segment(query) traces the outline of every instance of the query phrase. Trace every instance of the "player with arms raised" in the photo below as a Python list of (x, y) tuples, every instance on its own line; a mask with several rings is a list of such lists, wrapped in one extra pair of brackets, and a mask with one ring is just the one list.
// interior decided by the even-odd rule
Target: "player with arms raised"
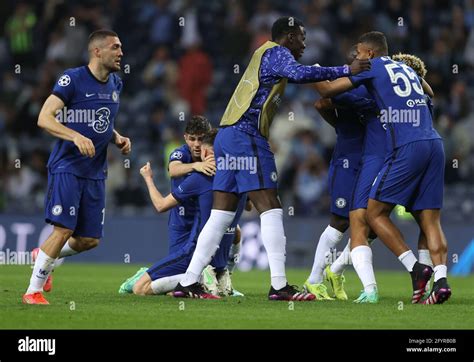
[[(302, 83), (314, 82), (346, 76), (357, 73), (369, 67), (368, 61), (355, 61), (351, 66), (331, 67), (303, 66), (296, 61), (302, 55), (305, 48), (305, 29), (300, 21), (291, 17), (284, 17), (277, 20), (272, 27), (272, 41), (268, 41), (255, 51), (246, 70), (233, 94), (220, 123), (221, 127), (214, 144), (217, 169), (213, 184), (214, 196), (213, 208), (209, 219), (199, 237), (195, 252), (185, 276), (175, 290), (175, 295), (179, 296), (194, 295), (199, 292), (199, 278), (202, 271), (216, 251), (223, 235), (235, 217), (240, 194), (246, 192), (261, 217), (261, 231), (262, 239), (268, 255), (271, 275), (271, 286), (268, 298), (272, 300), (313, 300), (315, 295), (298, 291), (295, 287), (288, 285), (285, 270), (286, 239), (283, 227), (283, 210), (277, 195), (277, 173), (274, 157), (268, 142), (269, 130), (287, 82)], [(219, 160), (235, 159), (256, 160), (256, 173), (252, 168), (236, 169), (225, 164), (219, 166)]]
[[(29, 286), (22, 300), (27, 304), (49, 304), (42, 294), (44, 285), (50, 275), (57, 258), (73, 255), (97, 246), (102, 235), (105, 213), (105, 181), (107, 174), (106, 154), (108, 143), (113, 142), (125, 156), (131, 151), (131, 140), (122, 136), (113, 128), (119, 107), (119, 96), (122, 89), (122, 81), (115, 73), (121, 69), (120, 62), (123, 55), (121, 42), (115, 32), (108, 30), (97, 30), (90, 35), (88, 45), (89, 65), (66, 70), (56, 83), (52, 93), (45, 102), (39, 114), (38, 125), (59, 139), (48, 160), (48, 189), (45, 202), (45, 220), (55, 226), (53, 232), (43, 244), (37, 254)], [(63, 118), (63, 125), (55, 117), (66, 107), (68, 116)], [(91, 115), (85, 123), (83, 115)]]

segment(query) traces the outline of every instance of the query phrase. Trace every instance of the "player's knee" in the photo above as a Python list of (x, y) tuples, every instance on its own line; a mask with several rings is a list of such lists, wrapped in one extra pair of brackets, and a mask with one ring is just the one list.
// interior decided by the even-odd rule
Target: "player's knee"
[(142, 296), (146, 295), (144, 285), (137, 282), (133, 287), (133, 294)]
[(73, 234), (73, 230), (67, 229), (65, 228), (55, 227), (53, 233), (57, 235), (56, 236), (60, 238), (62, 242), (66, 242), (72, 235)]
[(440, 241), (436, 243), (431, 243), (429, 246), (430, 253), (432, 254), (439, 255), (446, 254), (447, 252), (447, 245), (441, 241)]
[(95, 238), (82, 237), (77, 239), (83, 251), (86, 250), (92, 249), (98, 246), (99, 242), (99, 239)]
[(331, 219), (330, 226), (334, 228), (343, 233), (349, 228), (349, 220), (345, 218), (339, 217), (332, 217)]
[(379, 209), (373, 208), (368, 208), (366, 216), (368, 224), (372, 227), (372, 226), (376, 220), (382, 216), (382, 214)]
[(138, 280), (134, 285), (132, 289), (134, 294), (137, 295), (144, 296), (148, 294), (149, 283), (143, 282), (140, 280)]

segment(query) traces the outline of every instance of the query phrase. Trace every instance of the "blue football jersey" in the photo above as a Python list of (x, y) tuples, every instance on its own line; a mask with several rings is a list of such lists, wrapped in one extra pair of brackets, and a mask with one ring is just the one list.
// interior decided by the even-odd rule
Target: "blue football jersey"
[(355, 87), (364, 84), (377, 103), (381, 113), (379, 120), (387, 130), (387, 145), (389, 151), (393, 149), (415, 141), (441, 138), (434, 128), (431, 114), (419, 79), (413, 69), (401, 62), (394, 61), (388, 56), (371, 59), (371, 69), (349, 77)]
[[(191, 199), (183, 199), (181, 204), (171, 209), (169, 215), (168, 226), (174, 229), (186, 231), (191, 230), (194, 222), (194, 218), (196, 210), (196, 202)], [(192, 163), (193, 161), (189, 147), (185, 144), (173, 150), (169, 157), (169, 163), (173, 161), (180, 161), (183, 163)], [(171, 178), (171, 193), (177, 192), (178, 187), (190, 174), (179, 177)]]
[(105, 179), (107, 175), (107, 147), (113, 136), (114, 123), (119, 109), (119, 99), (122, 88), (122, 82), (119, 76), (112, 73), (106, 82), (100, 81), (93, 75), (88, 66), (80, 67), (66, 70), (56, 82), (52, 93), (61, 99), (66, 107), (56, 115), (57, 120), (86, 137), (91, 139), (95, 147), (95, 156), (91, 158), (82, 155), (72, 141), (58, 140), (51, 154), (47, 165), (51, 173), (67, 172), (83, 178), (96, 179)]
[(202, 213), (209, 213), (212, 208), (213, 198), (213, 192), (212, 190), (213, 178), (209, 176), (196, 172), (192, 172), (172, 193), (173, 197), (181, 203), (188, 201), (195, 201), (198, 210), (194, 214), (193, 223), (196, 228), (196, 231), (200, 231), (204, 226), (209, 214), (206, 218)]
[[(364, 134), (363, 156), (375, 155), (383, 157), (386, 152), (386, 132), (382, 124), (379, 120), (378, 115), (379, 111), (376, 103), (368, 92), (365, 86), (361, 86), (332, 98), (336, 106), (339, 105), (346, 107), (347, 118), (342, 118), (338, 124), (340, 128), (340, 133), (345, 134), (358, 134), (359, 128), (359, 123), (365, 125)], [(357, 123), (357, 128), (354, 130), (350, 128), (349, 122), (352, 124)], [(346, 119), (349, 121), (343, 122), (342, 119)], [(356, 117), (359, 117), (359, 122), (357, 121)]]
[[(197, 172), (193, 172), (177, 187), (176, 191), (172, 193), (173, 197), (181, 203), (186, 200), (193, 199), (197, 202), (197, 209), (194, 218), (194, 224), (189, 241), (196, 242), (201, 231), (209, 218), (212, 209), (213, 199), (213, 177), (208, 176)], [(236, 226), (245, 206), (246, 198), (246, 194), (243, 194), (240, 199), (234, 220), (233, 221), (225, 235), (232, 234), (231, 230), (235, 231)]]
[(358, 164), (358, 159), (361, 155), (365, 129), (363, 125), (360, 121), (361, 116), (359, 112), (370, 101), (357, 95), (360, 91), (355, 89), (337, 96), (332, 99), (336, 107), (337, 117), (337, 121), (335, 125), (335, 130), (337, 135), (337, 139), (333, 154), (333, 160), (347, 157), (354, 168), (358, 165), (351, 161), (354, 159)]

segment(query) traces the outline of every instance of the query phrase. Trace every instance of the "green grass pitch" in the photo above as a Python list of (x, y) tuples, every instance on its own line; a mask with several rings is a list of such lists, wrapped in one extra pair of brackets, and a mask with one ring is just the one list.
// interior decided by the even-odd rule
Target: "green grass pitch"
[[(411, 283), (408, 274), (403, 272), (376, 272), (381, 302), (375, 305), (357, 305), (351, 302), (358, 296), (361, 286), (354, 272), (346, 272), (346, 288), (350, 301), (293, 302), (271, 302), (266, 299), (269, 286), (269, 271), (234, 272), (234, 287), (246, 295), (242, 298), (227, 298), (220, 300), (200, 300), (178, 299), (167, 296), (140, 297), (133, 295), (119, 295), (117, 291), (121, 283), (138, 269), (138, 265), (78, 264), (66, 263), (55, 271), (53, 292), (45, 294), (51, 305), (47, 306), (26, 306), (21, 303), (21, 297), (25, 290), (31, 273), (31, 266), (0, 266), (0, 329), (230, 329), (472, 329), (474, 325), (474, 316), (472, 312), (474, 276), (462, 278), (451, 277), (450, 282), (453, 292), (452, 298), (446, 304), (430, 306), (410, 305)], [(290, 283), (302, 285), (309, 270), (292, 269), (287, 271)]]

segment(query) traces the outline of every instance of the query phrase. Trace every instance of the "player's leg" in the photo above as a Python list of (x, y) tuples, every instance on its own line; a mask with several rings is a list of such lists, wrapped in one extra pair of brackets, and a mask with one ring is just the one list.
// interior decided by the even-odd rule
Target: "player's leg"
[(445, 302), (451, 295), (451, 289), (447, 282), (447, 242), (441, 226), (440, 216), (443, 203), (445, 156), (442, 140), (438, 139), (424, 142), (429, 146), (429, 161), (418, 187), (418, 191), (411, 207), (412, 213), (416, 218), (421, 230), (425, 236), (427, 244), (434, 267), (434, 282), (432, 290), (429, 296), (423, 303), (426, 304), (439, 304)]
[[(230, 250), (227, 266), (227, 271), (228, 269), (230, 283), (232, 283), (232, 275), (234, 271), (236, 264), (239, 264), (241, 245), (241, 230), (239, 225), (236, 226), (235, 234)], [(245, 296), (244, 294), (237, 290), (232, 286), (232, 296), (237, 297)]]
[[(36, 293), (41, 293), (47, 281), (51, 284), (50, 275), (54, 268), (55, 263), (62, 247), (74, 232), (72, 230), (58, 226), (54, 226), (54, 230), (37, 251), (35, 248), (35, 261), (28, 288), (23, 298), (24, 303), (29, 304), (48, 304), (44, 298)], [(49, 285), (47, 291), (51, 291), (51, 285)]]
[[(191, 260), (195, 247), (194, 242), (188, 242), (180, 249), (160, 260), (147, 269), (142, 267), (134, 276), (130, 278), (121, 286), (120, 290), (127, 292), (132, 292), (137, 295), (161, 295), (173, 291), (177, 286), (179, 282), (184, 276), (184, 274)], [(195, 297), (213, 299), (219, 298), (204, 292), (199, 295), (187, 295), (187, 297)]]
[(432, 261), (434, 266), (434, 281), (433, 290), (430, 296), (424, 303), (428, 304), (444, 303), (451, 295), (451, 290), (447, 282), (447, 242), (441, 226), (440, 217), (440, 210), (436, 209), (428, 209), (414, 212), (420, 221), (420, 226), (425, 234)]
[(349, 228), (349, 220), (346, 218), (336, 214), (332, 213), (330, 223), (321, 235), (317, 246), (311, 273), (304, 285), (307, 290), (316, 296), (316, 300), (330, 300), (334, 299), (328, 295), (326, 286), (323, 283), (323, 273), (326, 266), (328, 264), (327, 259), (327, 255), (330, 251), (333, 248), (342, 240), (344, 233)]
[(267, 188), (248, 192), (248, 196), (257, 210), (260, 214), (261, 226), (261, 237), (268, 256), (271, 278), (271, 286), (269, 296), (269, 300), (291, 300), (304, 301), (316, 299), (314, 295), (306, 292), (300, 292), (295, 288), (287, 283), (285, 268), (286, 254), (286, 239), (283, 224), (283, 211), (278, 197), (276, 188)]
[(369, 238), (370, 228), (367, 221), (367, 210), (364, 208), (359, 208), (350, 212), (351, 234), (351, 258), (353, 266), (362, 283), (364, 288), (359, 298), (354, 301), (360, 303), (364, 302), (376, 303), (378, 299), (377, 285), (373, 268), (372, 257), (372, 250), (369, 245), (368, 238)]
[(396, 203), (404, 206), (412, 210), (413, 202), (419, 192), (419, 186), (429, 162), (431, 150), (431, 144), (425, 140), (407, 144), (396, 149), (387, 159), (372, 187), (369, 200), (367, 214), (369, 225), (387, 247), (395, 254), (405, 267), (411, 276), (413, 288), (412, 303), (418, 303), (424, 294), (426, 286), (431, 277), (432, 271), (431, 267), (418, 262), (414, 254), (408, 247), (400, 231), (390, 219), (390, 214)]
[(163, 277), (155, 280), (152, 280), (149, 274), (145, 272), (140, 278), (133, 286), (133, 292), (135, 295), (139, 295), (143, 296), (148, 295), (159, 295), (166, 294), (174, 290), (178, 284), (180, 280), (184, 277), (184, 273), (180, 274), (172, 275), (167, 277)]
[(314, 295), (305, 292), (301, 292), (287, 283), (285, 268), (286, 240), (283, 224), (283, 210), (277, 194), (277, 173), (274, 155), (271, 151), (268, 141), (262, 137), (254, 137), (249, 135), (245, 135), (249, 150), (248, 154), (254, 162), (256, 167), (250, 172), (241, 171), (236, 173), (236, 178), (239, 189), (239, 192), (247, 192), (249, 198), (260, 215), (261, 227), (261, 237), (268, 256), (271, 278), (271, 286), (269, 294), (269, 300), (293, 300), (302, 301), (315, 299)]
[(181, 287), (186, 287), (198, 282), (201, 274), (204, 269), (210, 262), (212, 257), (216, 252), (223, 237), (226, 231), (231, 224), (235, 216), (238, 204), (239, 198), (236, 194), (220, 191), (214, 191), (214, 197), (213, 208), (209, 218), (199, 235), (193, 257), (187, 270), (186, 275), (180, 283)]
[(433, 267), (433, 263), (431, 258), (427, 240), (426, 236), (421, 228), (421, 226), (419, 220), (415, 217), (420, 228), (418, 240), (418, 259), (420, 263)]
[[(233, 293), (232, 285), (229, 271), (226, 269), (229, 256), (230, 250), (234, 240), (234, 233), (229, 233), (224, 234), (217, 251), (213, 257), (210, 265), (205, 270), (212, 268), (212, 271), (216, 282), (215, 291), (211, 291), (212, 294), (222, 296), (231, 296)], [(207, 285), (206, 280), (205, 280), (204, 280), (206, 287)], [(205, 279), (206, 275), (203, 275)]]
[[(423, 231), (421, 227), (421, 222), (417, 213), (412, 212), (412, 215), (415, 219), (420, 229), (419, 233), (418, 242), (418, 259), (419, 263), (427, 265), (433, 268), (433, 262), (432, 262), (426, 236)], [(426, 283), (425, 292), (423, 298), (428, 297), (431, 291), (430, 283)]]
[(241, 230), (239, 225), (237, 225), (236, 228), (233, 242), (232, 243), (229, 255), (229, 259), (227, 265), (227, 270), (228, 268), (230, 274), (232, 274), (234, 270), (237, 263), (239, 262), (241, 246)]
[(48, 191), (45, 200), (45, 221), (55, 225), (53, 231), (46, 241), (42, 244), (35, 258), (35, 262), (27, 291), (23, 298), (23, 302), (27, 304), (49, 304), (42, 295), (43, 287), (50, 277), (51, 272), (63, 246), (73, 233), (77, 224), (77, 215), (76, 211), (79, 207), (80, 199), (83, 185), (79, 179), (73, 175), (69, 174), (48, 174)]

